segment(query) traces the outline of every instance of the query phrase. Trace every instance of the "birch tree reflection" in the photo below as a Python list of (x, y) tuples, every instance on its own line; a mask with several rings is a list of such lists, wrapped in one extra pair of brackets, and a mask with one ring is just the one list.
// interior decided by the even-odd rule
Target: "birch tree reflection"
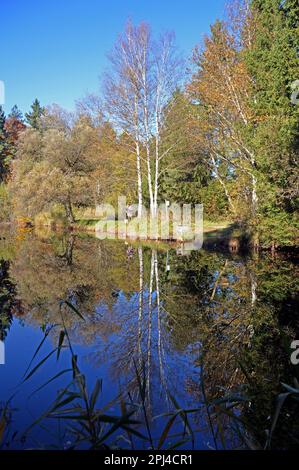
[[(212, 442), (214, 447), (219, 444), (219, 432), (222, 428), (224, 442), (234, 442), (230, 430), (231, 418), (225, 415), (218, 416), (215, 409), (205, 405), (228, 395), (243, 392), (251, 399), (251, 406), (246, 401), (237, 411), (258, 441), (262, 442), (268, 416), (272, 416), (275, 408), (275, 397), (280, 391), (281, 379), (290, 384), (293, 372), (285, 345), (297, 336), (298, 321), (293, 313), (298, 305), (297, 265), (286, 259), (257, 256), (245, 258), (235, 254), (201, 250), (192, 252), (187, 256), (178, 256), (176, 251), (157, 244), (152, 247), (113, 241), (101, 241), (72, 234), (56, 236), (49, 239), (30, 236), (16, 245), (14, 258), (10, 261), (9, 275), (17, 293), (22, 310), (24, 323), (42, 326), (61, 323), (60, 303), (62, 299), (72, 302), (84, 316), (85, 322), (71, 312), (65, 312), (64, 320), (73, 345), (80, 348), (80, 361), (89, 363), (93, 371), (104, 375), (104, 386), (118, 391), (125, 400), (138, 402), (140, 393), (139, 376), (144, 380), (146, 411), (153, 424), (161, 428), (157, 415), (173, 411), (172, 396), (184, 410), (199, 407), (202, 411), (191, 416), (195, 431), (203, 433), (206, 439), (205, 446)], [(3, 282), (7, 285), (7, 265), (1, 264)], [(52, 342), (57, 345), (59, 328), (53, 331)]]

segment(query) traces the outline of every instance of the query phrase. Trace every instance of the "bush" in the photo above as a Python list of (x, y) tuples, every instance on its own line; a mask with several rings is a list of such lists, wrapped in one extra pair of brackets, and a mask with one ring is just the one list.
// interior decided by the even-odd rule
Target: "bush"
[(257, 226), (257, 231), (259, 236), (259, 240), (262, 247), (268, 248), (274, 244), (275, 247), (290, 246), (294, 246), (298, 245), (298, 237), (299, 221), (296, 215), (286, 213), (286, 212), (278, 210), (271, 214), (267, 214), (265, 217), (261, 217)]
[(6, 222), (10, 220), (10, 199), (7, 187), (4, 183), (0, 183), (0, 222)]

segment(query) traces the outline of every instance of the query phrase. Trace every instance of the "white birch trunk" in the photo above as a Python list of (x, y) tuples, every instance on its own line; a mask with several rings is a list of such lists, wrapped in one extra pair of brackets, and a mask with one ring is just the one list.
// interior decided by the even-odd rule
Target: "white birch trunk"
[(160, 110), (160, 83), (158, 83), (157, 88), (156, 104), (155, 113), (156, 136), (155, 137), (156, 148), (155, 151), (155, 170), (154, 193), (154, 215), (156, 218), (157, 212), (158, 199), (159, 181), (159, 161), (160, 139), (160, 124), (159, 120)]
[(137, 181), (138, 203), (138, 218), (141, 219), (142, 215), (143, 196), (142, 195), (142, 181), (141, 164), (140, 145), (139, 141), (138, 122), (138, 97), (135, 97), (134, 109), (135, 111), (135, 143), (136, 155), (137, 177)]
[(222, 186), (224, 190), (226, 197), (233, 213), (236, 214), (236, 209), (233, 203), (233, 202), (226, 185), (223, 180), (219, 174), (216, 162), (214, 157), (213, 156), (211, 157), (212, 165), (214, 170), (215, 176)]
[(252, 174), (252, 212), (254, 216), (256, 215), (258, 206), (257, 186), (257, 182), (256, 178), (254, 174)]
[(138, 142), (136, 142), (136, 154), (137, 174), (138, 194), (138, 218), (141, 219), (142, 217), (143, 195), (142, 197), (142, 183), (141, 166), (140, 151), (140, 147)]
[(141, 346), (142, 340), (142, 329), (143, 307), (143, 251), (142, 247), (138, 247), (139, 265), (139, 298), (138, 319), (138, 349), (139, 367), (141, 367), (142, 363), (142, 350)]

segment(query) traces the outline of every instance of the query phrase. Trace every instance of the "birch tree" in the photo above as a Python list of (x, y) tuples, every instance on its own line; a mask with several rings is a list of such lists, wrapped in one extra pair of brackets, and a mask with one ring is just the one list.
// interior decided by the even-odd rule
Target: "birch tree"
[(232, 199), (225, 182), (225, 177), (221, 176), (219, 169), (219, 162), (225, 163), (235, 175), (240, 174), (246, 175), (248, 183), (251, 189), (251, 199), (250, 204), (252, 215), (256, 214), (258, 205), (257, 186), (257, 166), (255, 152), (249, 141), (248, 137), (254, 123), (249, 103), (252, 98), (252, 82), (247, 70), (240, 51), (240, 33), (231, 32), (224, 23), (218, 21), (211, 29), (211, 36), (205, 38), (205, 46), (203, 51), (196, 49), (194, 53), (194, 61), (198, 68), (189, 89), (192, 99), (196, 101), (202, 109), (201, 113), (205, 116), (205, 121), (199, 120), (199, 133), (206, 142), (207, 153), (210, 159), (210, 164), (215, 176), (223, 187), (232, 211), (236, 212)]
[(152, 37), (149, 26), (142, 22), (138, 27), (128, 23), (124, 33), (119, 37), (110, 56), (111, 69), (105, 80), (105, 95), (106, 109), (110, 118), (119, 132), (126, 133), (130, 136), (136, 157), (137, 182), (138, 190), (138, 216), (141, 217), (143, 199), (142, 186), (143, 179), (146, 178), (147, 183), (151, 216), (156, 216), (159, 196), (160, 163), (163, 157), (168, 153), (168, 149), (162, 149), (162, 134), (165, 109), (179, 82), (182, 74), (182, 62), (175, 48), (173, 34), (167, 33), (162, 36), (156, 42)]
[(123, 35), (120, 35), (109, 57), (111, 65), (110, 72), (106, 74), (104, 85), (105, 103), (105, 109), (117, 132), (126, 134), (131, 138), (127, 141), (130, 145), (136, 156), (137, 189), (138, 197), (138, 217), (141, 218), (143, 198), (142, 191), (141, 155), (142, 147), (141, 116), (140, 102), (141, 92), (140, 71), (142, 59), (142, 52), (140, 48), (136, 48), (140, 42), (146, 43), (149, 32), (147, 27), (143, 24), (138, 30), (129, 23)]

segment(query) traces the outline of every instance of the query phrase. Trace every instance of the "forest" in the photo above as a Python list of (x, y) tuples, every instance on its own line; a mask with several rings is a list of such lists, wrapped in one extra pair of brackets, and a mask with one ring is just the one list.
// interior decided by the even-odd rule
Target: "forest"
[(225, 17), (211, 25), (210, 32), (192, 51), (191, 57), (184, 57), (176, 45), (174, 33), (168, 32), (156, 38), (147, 23), (134, 24), (129, 21), (109, 54), (110, 66), (103, 77), (99, 93), (87, 95), (76, 102), (75, 111), (70, 112), (57, 105), (46, 105), (35, 99), (30, 110), (23, 115), (16, 104), (7, 115), (0, 106), (0, 223), (15, 223), (48, 224), (52, 221), (70, 226), (95, 218), (95, 205), (104, 202), (117, 205), (118, 195), (126, 196), (128, 203), (138, 205), (137, 217), (141, 219), (143, 205), (155, 217), (159, 203), (168, 200), (181, 203), (204, 204), (204, 218), (212, 222), (226, 221), (238, 227), (243, 239), (249, 246), (276, 249), (298, 246), (298, 209), (299, 205), (298, 163), (299, 141), (299, 5), (297, 0), (233, 0), (228, 3)]

